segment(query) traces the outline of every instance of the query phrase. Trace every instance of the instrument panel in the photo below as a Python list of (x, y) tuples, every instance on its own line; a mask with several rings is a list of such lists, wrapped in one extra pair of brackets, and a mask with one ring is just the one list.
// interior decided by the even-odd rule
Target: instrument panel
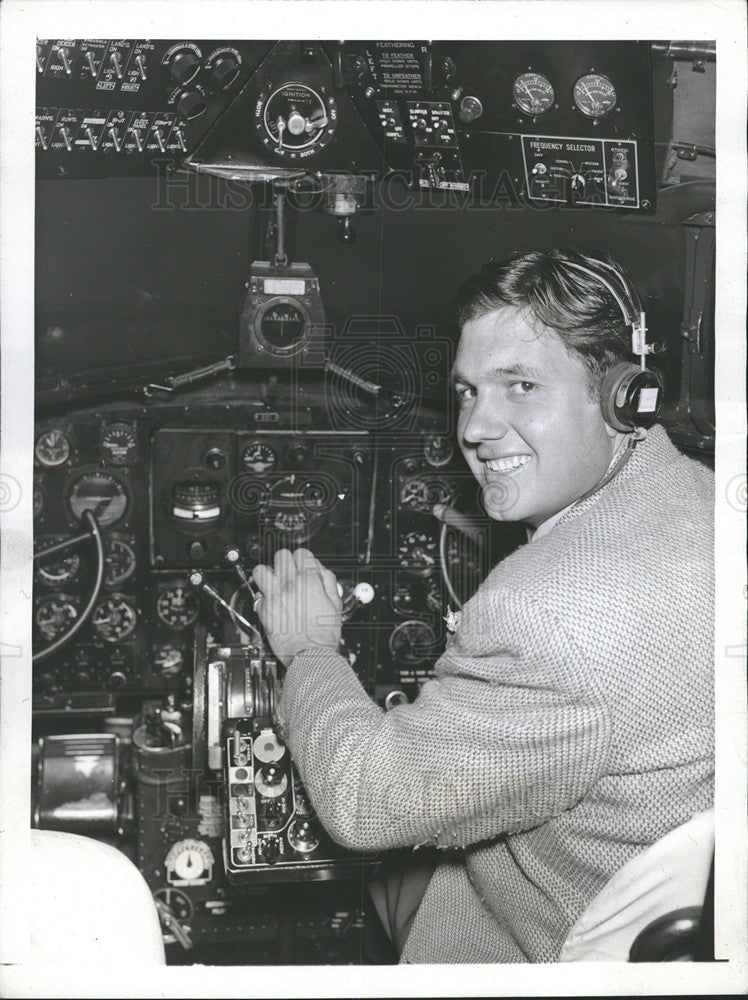
[(196, 170), (242, 181), (315, 174), (347, 178), (339, 192), (343, 198), (359, 197), (364, 179), (392, 177), (414, 189), (469, 192), (491, 202), (496, 198), (650, 212), (655, 204), (655, 150), (664, 137), (655, 135), (651, 111), (654, 73), (649, 42), (362, 41), (351, 42), (40, 39), (36, 55), (37, 81), (36, 148), (39, 177), (62, 177), (160, 174), (186, 163)]
[[(444, 410), (408, 402), (408, 422), (400, 428), (397, 414), (389, 410), (391, 430), (376, 424), (374, 404), (370, 402), (372, 427), (339, 426), (339, 403), (331, 408), (324, 380), (308, 382), (301, 411), (293, 375), (280, 376), (272, 404), (262, 401), (262, 383), (246, 373), (148, 405), (112, 403), (39, 419), (35, 437), (34, 513), (37, 551), (51, 551), (35, 564), (33, 625), (36, 651), (34, 706), (37, 713), (52, 714), (105, 706), (115, 695), (143, 695), (169, 691), (190, 693), (194, 628), (202, 625), (218, 643), (248, 640), (242, 617), (255, 622), (246, 577), (256, 563), (271, 560), (277, 548), (307, 546), (338, 575), (343, 592), (346, 653), (379, 701), (400, 687), (410, 697), (429, 674), (444, 642), (448, 594), (441, 567), (461, 573), (456, 585), (464, 597), (486, 571), (486, 553), (467, 552), (465, 538), (451, 534), (440, 540), (440, 524), (430, 511), (434, 504), (470, 503), (474, 488), (446, 430)], [(95, 546), (88, 540), (67, 549), (61, 544), (81, 533), (84, 512), (95, 514), (103, 539), (103, 583), (91, 616), (73, 639), (49, 656), (44, 650), (61, 638), (82, 612), (96, 579)], [(230, 611), (190, 578), (195, 569)], [(503, 547), (513, 546), (512, 528), (506, 529)], [(361, 405), (352, 424), (367, 424)]]

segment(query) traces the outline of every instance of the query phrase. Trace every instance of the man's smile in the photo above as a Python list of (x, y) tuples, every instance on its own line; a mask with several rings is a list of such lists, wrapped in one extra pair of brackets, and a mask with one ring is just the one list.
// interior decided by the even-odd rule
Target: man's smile
[(513, 455), (491, 459), (483, 459), (484, 463), (489, 470), (500, 473), (505, 473), (513, 471), (525, 465), (532, 457), (528, 454)]

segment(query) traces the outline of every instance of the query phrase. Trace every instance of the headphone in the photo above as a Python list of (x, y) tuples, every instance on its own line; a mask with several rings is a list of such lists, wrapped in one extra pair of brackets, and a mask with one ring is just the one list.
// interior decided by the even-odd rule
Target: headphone
[(637, 293), (614, 265), (595, 258), (594, 264), (609, 270), (618, 282), (623, 294), (619, 294), (611, 282), (596, 271), (575, 262), (565, 261), (565, 266), (588, 275), (605, 287), (618, 304), (627, 327), (631, 328), (631, 353), (639, 357), (639, 363), (621, 362), (610, 369), (604, 376), (600, 391), (602, 413), (606, 423), (619, 431), (630, 431), (651, 426), (656, 420), (661, 410), (664, 387), (661, 375), (646, 368), (645, 356), (653, 352), (654, 347), (646, 341), (646, 316)]

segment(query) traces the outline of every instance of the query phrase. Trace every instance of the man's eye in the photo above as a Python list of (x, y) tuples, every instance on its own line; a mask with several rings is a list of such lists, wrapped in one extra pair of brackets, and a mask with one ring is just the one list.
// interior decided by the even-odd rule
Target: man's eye
[(511, 394), (517, 397), (523, 397), (529, 394), (536, 387), (534, 383), (527, 381), (518, 381), (510, 384), (509, 389)]
[(474, 390), (468, 386), (456, 386), (455, 391), (457, 398), (460, 402), (474, 398)]

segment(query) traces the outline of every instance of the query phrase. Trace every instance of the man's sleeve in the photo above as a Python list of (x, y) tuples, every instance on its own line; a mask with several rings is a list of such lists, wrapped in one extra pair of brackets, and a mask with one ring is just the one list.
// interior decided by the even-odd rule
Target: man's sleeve
[(493, 590), (479, 592), (465, 608), (458, 634), (437, 664), (437, 678), (426, 683), (414, 703), (383, 712), (367, 695), (347, 661), (333, 651), (309, 650), (296, 656), (285, 679), (279, 712), (291, 751), (321, 821), (334, 839), (354, 849), (373, 850), (428, 843), (444, 846), (460, 846), (538, 825), (575, 804), (603, 771), (609, 740), (609, 717), (598, 691), (595, 672), (562, 625), (526, 597)]

